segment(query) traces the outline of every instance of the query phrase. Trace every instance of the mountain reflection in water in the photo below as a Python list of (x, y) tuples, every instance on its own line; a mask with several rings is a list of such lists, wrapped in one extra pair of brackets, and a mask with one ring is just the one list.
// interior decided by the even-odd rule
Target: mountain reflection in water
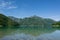
[(5, 36), (2, 38), (0, 40), (60, 40), (60, 31), (58, 30), (56, 30), (56, 31), (52, 33), (48, 33), (37, 36), (33, 36), (28, 34), (23, 34), (25, 33), (11, 35)]

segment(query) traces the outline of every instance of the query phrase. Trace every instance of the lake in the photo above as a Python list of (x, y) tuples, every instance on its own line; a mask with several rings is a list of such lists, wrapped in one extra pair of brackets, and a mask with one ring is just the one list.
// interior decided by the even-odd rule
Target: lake
[(20, 28), (16, 29), (18, 28), (13, 29), (10, 28), (6, 29), (0, 29), (0, 40), (60, 40), (60, 29), (56, 28)]

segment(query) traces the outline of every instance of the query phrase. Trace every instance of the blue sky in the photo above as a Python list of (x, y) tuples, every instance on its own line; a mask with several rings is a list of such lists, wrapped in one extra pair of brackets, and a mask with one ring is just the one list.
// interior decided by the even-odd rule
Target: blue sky
[(0, 0), (0, 13), (4, 14), (8, 16), (12, 16), (20, 18), (27, 17), (35, 15), (45, 18), (50, 18), (56, 20), (60, 20), (60, 0)]

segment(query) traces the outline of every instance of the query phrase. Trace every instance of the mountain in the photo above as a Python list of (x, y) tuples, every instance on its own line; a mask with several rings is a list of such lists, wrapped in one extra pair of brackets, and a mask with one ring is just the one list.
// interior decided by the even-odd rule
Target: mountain
[(51, 24), (56, 22), (56, 21), (52, 19), (46, 18), (47, 19), (43, 19), (49, 24)]
[(0, 27), (7, 27), (18, 26), (18, 23), (14, 21), (8, 17), (2, 14), (0, 14)]
[(12, 16), (7, 16), (14, 21), (18, 22), (19, 24), (20, 20), (20, 19)]
[(33, 27), (49, 27), (50, 26), (51, 27), (53, 23), (57, 22), (51, 19), (47, 19), (46, 17), (46, 19), (41, 17), (35, 16), (30, 16), (32, 17), (27, 17), (20, 20), (20, 24), (21, 26), (25, 26), (30, 27), (28, 26)]
[(44, 28), (48, 27), (48, 28), (52, 26), (52, 24), (56, 22), (57, 21), (55, 21), (51, 19), (44, 18), (36, 16), (27, 17), (23, 18), (16, 18), (12, 16), (6, 16), (2, 14), (0, 14), (0, 27), (3, 27), (1, 26), (6, 27), (6, 26), (9, 27), (18, 27), (16, 26), (23, 27), (40, 27)]
[(8, 17), (2, 14), (0, 14), (0, 27), (4, 26), (5, 27), (7, 25)]

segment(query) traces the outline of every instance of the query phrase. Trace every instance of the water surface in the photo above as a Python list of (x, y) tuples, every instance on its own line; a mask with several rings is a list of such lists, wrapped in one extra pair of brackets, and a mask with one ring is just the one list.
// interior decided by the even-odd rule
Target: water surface
[(36, 29), (28, 28), (29, 29), (25, 28), (20, 28), (22, 29), (18, 28), (20, 29), (3, 29), (5, 30), (0, 29), (0, 37), (1, 35), (0, 40), (60, 40), (60, 30), (56, 29), (42, 29), (38, 28), (40, 29)]
[(14, 34), (5, 36), (2, 38), (0, 39), (3, 40), (60, 40), (60, 30), (57, 30), (51, 33), (42, 34), (38, 36), (33, 36), (29, 34), (23, 34), (25, 33), (18, 34)]

